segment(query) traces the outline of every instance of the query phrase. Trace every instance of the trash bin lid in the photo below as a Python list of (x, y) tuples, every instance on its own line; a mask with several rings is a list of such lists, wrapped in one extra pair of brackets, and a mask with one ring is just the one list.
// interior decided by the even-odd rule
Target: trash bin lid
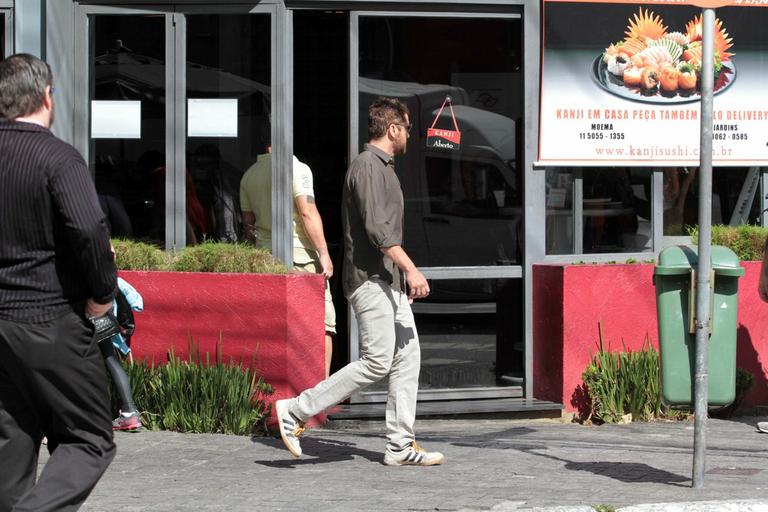
[(711, 247), (711, 260), (713, 269), (716, 275), (739, 277), (745, 274), (745, 269), (740, 265), (740, 261), (736, 254), (730, 249), (727, 247), (715, 245)]
[[(661, 251), (653, 275), (676, 275), (689, 273), (692, 268), (696, 268), (698, 264), (697, 248), (685, 246), (671, 246)], [(712, 246), (710, 255), (713, 269), (716, 275), (738, 277), (743, 275), (744, 271), (736, 254), (729, 248), (722, 246)]]

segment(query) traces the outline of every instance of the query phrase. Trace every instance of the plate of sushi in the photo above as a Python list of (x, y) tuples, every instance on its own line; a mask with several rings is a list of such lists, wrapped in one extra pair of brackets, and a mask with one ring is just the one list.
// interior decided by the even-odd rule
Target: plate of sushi
[[(702, 16), (697, 16), (686, 24), (684, 32), (669, 32), (660, 16), (642, 8), (629, 19), (624, 39), (607, 47), (604, 52), (596, 57), (591, 66), (590, 74), (597, 84), (605, 90), (620, 97), (643, 102), (663, 104), (692, 102), (700, 100), (700, 82), (702, 54)], [(736, 75), (736, 69), (732, 60), (732, 41), (719, 19), (715, 23), (714, 58), (715, 81), (714, 93), (721, 93), (734, 83)]]

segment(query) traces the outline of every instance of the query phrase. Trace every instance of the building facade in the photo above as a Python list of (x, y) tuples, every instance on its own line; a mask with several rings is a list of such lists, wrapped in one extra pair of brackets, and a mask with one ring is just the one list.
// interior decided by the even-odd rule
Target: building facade
[[(113, 234), (147, 240), (171, 250), (208, 239), (242, 241), (238, 192), (240, 176), (272, 146), (272, 252), (286, 262), (292, 259), (291, 159), (293, 154), (312, 168), (317, 202), (333, 254), (339, 263), (341, 186), (346, 168), (366, 138), (366, 108), (377, 95), (398, 97), (409, 105), (413, 127), (407, 152), (396, 163), (406, 199), (406, 249), (431, 281), (433, 296), (414, 305), (423, 345), (422, 400), (519, 398), (523, 407), (533, 407), (532, 265), (540, 263), (651, 260), (666, 245), (681, 240), (683, 224), (696, 224), (696, 172), (685, 167), (541, 165), (538, 161), (543, 10), (540, 2), (487, 0), (399, 1), (276, 0), (215, 2), (24, 0), (0, 0), (0, 56), (23, 51), (43, 56), (55, 70), (56, 133), (79, 149), (90, 164), (99, 193), (114, 204)], [(766, 173), (757, 167), (715, 169), (713, 222), (764, 222)], [(337, 365), (357, 357), (356, 330), (338, 285), (332, 282), (341, 331), (336, 344)], [(462, 132), (458, 146), (452, 149), (434, 143), (433, 130)], [(354, 398), (359, 401), (385, 400), (384, 386)]]

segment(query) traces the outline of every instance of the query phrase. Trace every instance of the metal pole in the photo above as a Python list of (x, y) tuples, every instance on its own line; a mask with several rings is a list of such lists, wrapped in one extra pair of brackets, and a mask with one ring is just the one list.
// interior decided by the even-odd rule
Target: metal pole
[(703, 9), (703, 42), (701, 84), (701, 112), (699, 190), (699, 238), (698, 261), (696, 280), (696, 313), (695, 406), (693, 473), (693, 488), (702, 488), (704, 483), (706, 448), (706, 427), (708, 412), (708, 351), (710, 312), (711, 226), (712, 170), (712, 133), (714, 53), (713, 49), (715, 18), (714, 9)]

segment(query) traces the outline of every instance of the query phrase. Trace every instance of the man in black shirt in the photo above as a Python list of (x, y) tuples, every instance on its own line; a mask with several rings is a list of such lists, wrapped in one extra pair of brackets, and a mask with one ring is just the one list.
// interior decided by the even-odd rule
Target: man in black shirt
[[(116, 282), (116, 270), (110, 251), (106, 224), (87, 165), (73, 147), (57, 139), (48, 129), (53, 121), (52, 75), (48, 64), (30, 55), (18, 54), (0, 62), (0, 512), (74, 510), (83, 503), (113, 458), (115, 453), (104, 364), (88, 317), (98, 317), (111, 310)], [(42, 436), (46, 435), (51, 456), (36, 483), (37, 459)]]
[(406, 105), (396, 99), (379, 98), (369, 107), (368, 118), (369, 142), (351, 164), (345, 178), (342, 207), (345, 253), (343, 272), (344, 292), (357, 318), (360, 343), (360, 359), (349, 364), (314, 387), (303, 392), (297, 398), (276, 401), (276, 413), (282, 439), (290, 452), (297, 458), (302, 454), (299, 439), (304, 430), (303, 423), (312, 416), (340, 402), (355, 392), (388, 376), (389, 390), (386, 408), (387, 443), (383, 460), (385, 465), (396, 466), (409, 465), (428, 466), (442, 464), (445, 456), (438, 452), (428, 452), (415, 442), (414, 426), (420, 366), (420, 350), (418, 336), (410, 303), (429, 294), (428, 282), (403, 249), (403, 195), (399, 180), (394, 170), (394, 156), (405, 152), (410, 129), (409, 113)]

